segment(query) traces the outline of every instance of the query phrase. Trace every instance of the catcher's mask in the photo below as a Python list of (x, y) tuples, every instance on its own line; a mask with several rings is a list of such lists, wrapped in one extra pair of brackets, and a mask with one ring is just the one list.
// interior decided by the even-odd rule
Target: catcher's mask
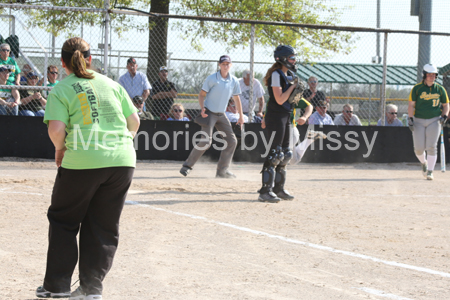
[(289, 69), (295, 72), (297, 71), (295, 64), (290, 63), (287, 59), (291, 56), (296, 56), (297, 54), (296, 50), (292, 47), (288, 45), (279, 45), (274, 52), (274, 57), (275, 61), (280, 63), (285, 66)]

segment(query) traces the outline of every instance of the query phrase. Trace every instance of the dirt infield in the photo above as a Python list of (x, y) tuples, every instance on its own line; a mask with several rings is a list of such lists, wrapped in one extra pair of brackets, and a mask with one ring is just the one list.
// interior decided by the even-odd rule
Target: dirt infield
[[(450, 291), (450, 196), (447, 189), (450, 174), (435, 171), (435, 181), (426, 181), (421, 175), (419, 164), (357, 164), (351, 165), (305, 164), (289, 167), (287, 189), (296, 196), (295, 200), (272, 204), (258, 203), (256, 191), (260, 186), (260, 164), (241, 163), (231, 166), (237, 180), (215, 179), (215, 163), (199, 163), (186, 179), (179, 174), (180, 162), (143, 161), (138, 163), (134, 179), (121, 220), (121, 234), (119, 247), (114, 264), (104, 283), (104, 300), (185, 299), (438, 299), (448, 299)], [(46, 215), (56, 170), (53, 162), (3, 159), (0, 164), (0, 299), (36, 299), (33, 292), (42, 282), (45, 269), (48, 225)]]

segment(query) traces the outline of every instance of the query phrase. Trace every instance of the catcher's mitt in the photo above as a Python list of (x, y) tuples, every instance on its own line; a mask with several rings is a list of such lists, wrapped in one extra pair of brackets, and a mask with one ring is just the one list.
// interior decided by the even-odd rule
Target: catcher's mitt
[(302, 81), (298, 79), (300, 78), (296, 77), (293, 82), (293, 84), (297, 84), (296, 86), (289, 97), (288, 100), (288, 101), (291, 105), (292, 103), (297, 104), (301, 99), (305, 90), (305, 85), (303, 81)]

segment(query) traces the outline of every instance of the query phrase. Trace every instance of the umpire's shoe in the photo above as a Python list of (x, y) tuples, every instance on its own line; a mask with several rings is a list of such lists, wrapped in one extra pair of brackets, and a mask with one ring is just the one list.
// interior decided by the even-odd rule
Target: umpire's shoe
[(216, 178), (236, 178), (236, 177), (233, 173), (228, 170), (227, 169), (224, 173), (223, 171), (221, 172), (217, 171), (216, 176)]
[(39, 298), (69, 298), (71, 294), (70, 291), (65, 292), (61, 292), (57, 293), (51, 292), (47, 290), (42, 286), (39, 286), (36, 291), (36, 296)]
[(267, 191), (269, 192), (262, 193), (259, 195), (258, 200), (261, 202), (265, 202), (276, 203), (280, 202), (281, 199), (277, 197), (277, 195), (271, 191)]
[(181, 169), (180, 168), (180, 172), (183, 176), (187, 176), (192, 169), (191, 167), (185, 166), (183, 165)]

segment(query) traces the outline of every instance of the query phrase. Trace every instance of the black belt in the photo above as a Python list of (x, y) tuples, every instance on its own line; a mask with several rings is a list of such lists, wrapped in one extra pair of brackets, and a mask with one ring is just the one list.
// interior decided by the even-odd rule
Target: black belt
[(216, 113), (211, 111), (207, 108), (205, 108), (205, 113), (210, 114), (208, 113), (218, 116), (222, 116), (225, 114), (223, 113)]

